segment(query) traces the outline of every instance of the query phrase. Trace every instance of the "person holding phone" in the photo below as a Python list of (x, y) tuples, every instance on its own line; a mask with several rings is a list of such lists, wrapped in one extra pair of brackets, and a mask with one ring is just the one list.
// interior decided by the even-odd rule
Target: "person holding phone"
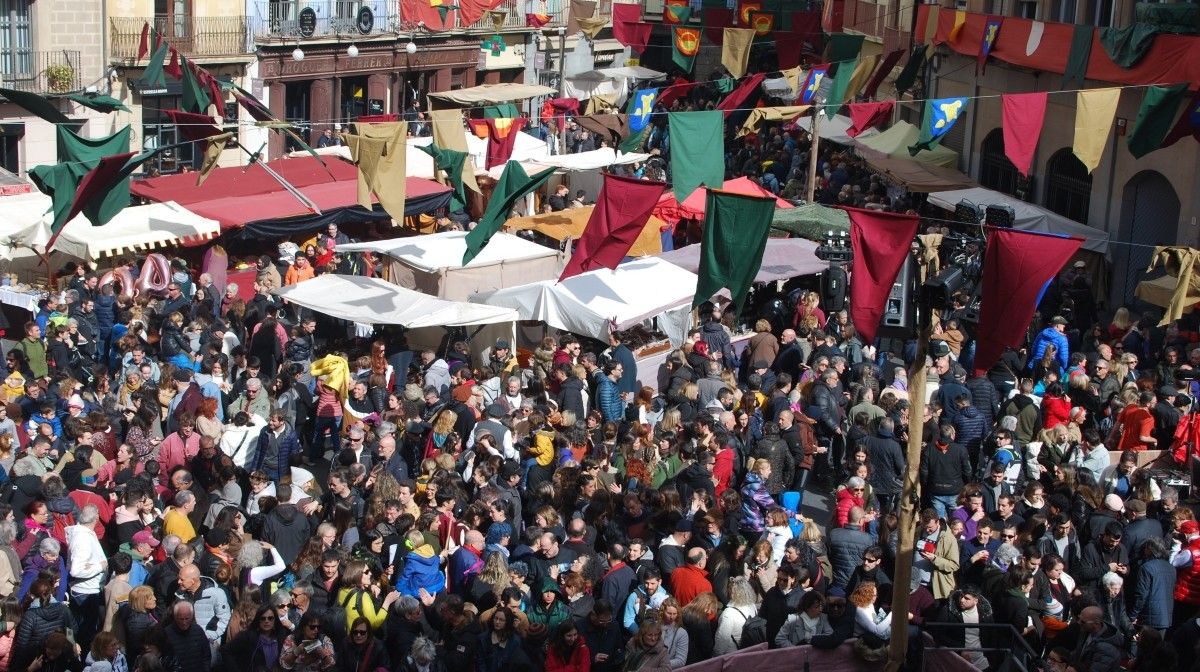
[(956, 574), (960, 568), (959, 553), (959, 542), (949, 531), (934, 509), (926, 508), (920, 513), (919, 536), (916, 541), (913, 565), (913, 579), (930, 588), (936, 599), (944, 599), (950, 596), (956, 585)]

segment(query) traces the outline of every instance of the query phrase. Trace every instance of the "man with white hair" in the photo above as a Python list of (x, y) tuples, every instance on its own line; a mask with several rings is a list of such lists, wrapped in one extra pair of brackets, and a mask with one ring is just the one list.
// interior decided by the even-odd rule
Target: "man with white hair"
[(474, 578), (479, 574), (483, 567), (482, 553), (485, 547), (485, 537), (480, 531), (472, 529), (466, 532), (464, 544), (456, 550), (450, 559), (449, 567), (451, 584), (451, 589), (465, 599), (468, 598), (468, 590)]
[(238, 412), (245, 412), (251, 415), (256, 415), (265, 422), (269, 417), (271, 410), (271, 401), (267, 393), (264, 389), (260, 379), (253, 377), (245, 380), (245, 392), (231, 403), (227, 409), (230, 417), (236, 416)]
[(171, 617), (162, 629), (166, 640), (170, 647), (179, 672), (209, 672), (212, 668), (212, 650), (204, 631), (196, 622), (196, 613), (193, 605), (183, 599), (174, 603), (171, 609)]
[(71, 606), (77, 625), (76, 638), (81, 647), (88, 648), (92, 639), (100, 629), (103, 600), (101, 593), (102, 580), (107, 570), (107, 558), (93, 527), (99, 518), (98, 507), (89, 504), (81, 509), (76, 519), (76, 524), (66, 528), (66, 537), (70, 551), (69, 575), (70, 579)]

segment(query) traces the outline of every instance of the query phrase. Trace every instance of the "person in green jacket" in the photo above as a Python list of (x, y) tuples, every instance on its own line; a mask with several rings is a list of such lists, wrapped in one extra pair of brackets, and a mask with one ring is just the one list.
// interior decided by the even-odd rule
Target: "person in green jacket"
[(13, 348), (22, 352), (25, 356), (30, 369), (35, 378), (49, 378), (49, 372), (46, 346), (42, 338), (41, 330), (36, 322), (30, 321), (25, 324), (25, 338), (21, 339)]
[(538, 587), (538, 592), (530, 597), (530, 603), (525, 611), (530, 623), (544, 625), (551, 633), (562, 623), (570, 618), (570, 611), (566, 604), (563, 600), (555, 580), (549, 577), (543, 577)]

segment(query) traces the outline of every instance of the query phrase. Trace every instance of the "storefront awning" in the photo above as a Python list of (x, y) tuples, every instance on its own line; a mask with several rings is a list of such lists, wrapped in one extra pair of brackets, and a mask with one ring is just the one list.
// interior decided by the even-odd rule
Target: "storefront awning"
[(494, 105), (509, 102), (519, 101), (540, 96), (556, 94), (556, 89), (547, 86), (527, 84), (487, 84), (478, 86), (438, 93), (430, 93), (428, 97), (441, 103), (449, 103), (453, 105), (467, 106)]

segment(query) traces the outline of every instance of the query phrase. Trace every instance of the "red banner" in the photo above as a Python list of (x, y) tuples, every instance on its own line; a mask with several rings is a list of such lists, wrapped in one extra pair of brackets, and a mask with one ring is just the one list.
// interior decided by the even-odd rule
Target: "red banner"
[(851, 317), (863, 343), (873, 343), (883, 314), (885, 303), (897, 276), (910, 251), (911, 244), (918, 231), (918, 216), (911, 215), (845, 208), (851, 220), (851, 241), (854, 254), (850, 284)]
[(654, 207), (666, 189), (665, 183), (611, 175), (606, 173), (597, 201), (586, 226), (560, 278), (560, 282), (576, 275), (600, 268), (616, 269), (643, 231)]
[(1028, 176), (1041, 131), (1046, 110), (1048, 96), (1046, 92), (1034, 92), (1023, 94), (1007, 94), (1002, 96), (1002, 126), (1005, 154), (1022, 175)]

